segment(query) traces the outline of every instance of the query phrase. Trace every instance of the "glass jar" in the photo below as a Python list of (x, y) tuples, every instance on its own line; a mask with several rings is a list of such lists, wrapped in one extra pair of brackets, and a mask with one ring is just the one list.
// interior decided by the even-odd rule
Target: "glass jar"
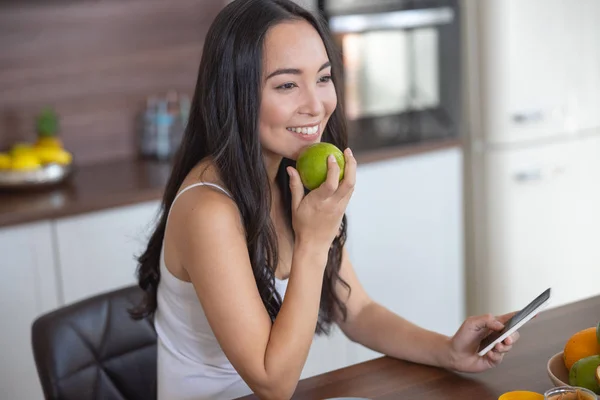
[(545, 400), (596, 400), (598, 399), (595, 393), (587, 389), (578, 387), (564, 386), (556, 387), (545, 392), (544, 397)]

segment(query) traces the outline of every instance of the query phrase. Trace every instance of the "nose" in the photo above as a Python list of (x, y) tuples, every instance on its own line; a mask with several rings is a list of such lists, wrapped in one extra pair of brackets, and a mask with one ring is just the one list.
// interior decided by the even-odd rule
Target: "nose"
[(324, 107), (323, 100), (319, 94), (317, 88), (309, 88), (303, 92), (301, 101), (301, 105), (299, 108), (299, 113), (308, 115), (313, 116), (317, 116), (323, 114)]

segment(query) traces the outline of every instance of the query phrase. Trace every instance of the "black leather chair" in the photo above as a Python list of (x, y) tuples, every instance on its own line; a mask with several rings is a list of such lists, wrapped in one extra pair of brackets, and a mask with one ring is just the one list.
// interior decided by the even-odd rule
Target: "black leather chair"
[(142, 292), (137, 286), (133, 286), (92, 297), (56, 310), (37, 318), (32, 327), (32, 346), (38, 373), (46, 399), (67, 400), (141, 400), (156, 399), (156, 334), (150, 320), (146, 319), (138, 321), (131, 319), (126, 311), (141, 300)]

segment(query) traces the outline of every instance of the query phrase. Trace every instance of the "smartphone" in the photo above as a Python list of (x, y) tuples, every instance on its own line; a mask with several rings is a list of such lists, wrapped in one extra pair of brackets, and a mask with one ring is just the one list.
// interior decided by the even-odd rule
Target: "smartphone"
[(488, 352), (493, 349), (496, 344), (502, 341), (516, 331), (523, 325), (538, 314), (549, 302), (551, 295), (551, 288), (548, 288), (524, 308), (518, 312), (509, 320), (504, 324), (504, 328), (498, 332), (495, 331), (481, 341), (480, 347), (479, 356), (483, 356)]

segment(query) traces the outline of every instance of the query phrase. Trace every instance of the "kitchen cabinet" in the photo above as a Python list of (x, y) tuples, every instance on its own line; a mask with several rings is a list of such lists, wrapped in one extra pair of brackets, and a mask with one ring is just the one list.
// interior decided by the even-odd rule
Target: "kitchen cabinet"
[(477, 38), (467, 42), (468, 57), (476, 60), (466, 73), (474, 81), (475, 97), (488, 106), (481, 113), (482, 129), (490, 143), (524, 140), (533, 140), (560, 134), (566, 131), (577, 131), (600, 126), (600, 117), (597, 111), (600, 107), (600, 94), (596, 88), (600, 82), (600, 2), (593, 0), (572, 1), (568, 0), (488, 0), (484, 1), (464, 0), (465, 10), (471, 12), (465, 20), (469, 38)]
[(508, 140), (511, 135), (519, 139), (533, 139), (549, 134), (551, 130), (563, 125), (566, 108), (567, 68), (566, 64), (567, 40), (564, 16), (567, 5), (565, 0), (492, 0), (486, 1), (464, 0), (466, 11), (476, 10), (464, 20), (471, 30), (467, 37), (479, 39), (468, 45), (467, 55), (476, 59), (466, 76), (474, 77), (475, 70), (479, 74), (477, 94), (488, 107), (481, 114), (483, 130), (488, 133), (486, 140), (492, 142)]
[[(362, 284), (374, 300), (407, 319), (425, 328), (450, 335), (459, 327), (465, 317), (464, 278), (462, 186), (462, 152), (459, 147), (396, 160), (359, 166), (355, 191), (348, 207), (348, 248), (351, 260)], [(375, 357), (379, 354), (351, 342), (348, 346), (347, 363), (352, 364)]]
[[(574, 194), (575, 201), (571, 207), (577, 210), (575, 229), (577, 233), (575, 251), (570, 254), (570, 259), (562, 268), (573, 272), (579, 271), (569, 277), (572, 286), (565, 285), (561, 280), (561, 289), (570, 295), (570, 301), (574, 301), (600, 294), (600, 129), (596, 129), (596, 134), (588, 137), (582, 137), (576, 144), (577, 161), (575, 167), (578, 177)], [(577, 266), (576, 269), (570, 266)]]
[(55, 272), (55, 258), (52, 239), (52, 226), (49, 221), (41, 222), (0, 229), (0, 274), (2, 278), (0, 285), (0, 320), (2, 324), (0, 331), (0, 399), (39, 399), (43, 398), (34, 362), (31, 346), (31, 324), (37, 316), (58, 306), (57, 282)]
[(65, 305), (98, 293), (137, 283), (135, 272), (137, 265), (135, 258), (145, 247), (159, 209), (159, 202), (152, 201), (131, 206), (122, 207), (60, 219), (55, 222), (57, 243), (56, 249), (59, 262), (58, 269), (61, 279), (62, 297)]
[(485, 165), (486, 196), (484, 202), (487, 216), (476, 236), (489, 245), (480, 254), (473, 277), (476, 302), (469, 305), (475, 313), (490, 312), (497, 314), (520, 309), (536, 295), (549, 287), (553, 289), (550, 307), (555, 307), (600, 294), (600, 247), (598, 243), (600, 236), (600, 129), (596, 135), (512, 150), (490, 152)]
[(0, 271), (2, 275), (0, 320), (5, 322), (0, 333), (2, 356), (0, 360), (0, 399), (43, 399), (31, 348), (31, 325), (38, 316), (53, 309), (102, 292), (136, 283), (135, 275), (136, 264), (134, 258), (144, 247), (159, 206), (158, 202), (154, 201), (140, 204), (70, 217), (0, 229)]
[(600, 23), (600, 0), (584, 0), (570, 1), (564, 0), (567, 4), (565, 12), (566, 39), (568, 43), (568, 55), (564, 59), (568, 73), (569, 81), (568, 90), (565, 97), (567, 101), (569, 115), (568, 128), (574, 131), (600, 127), (600, 91), (596, 88), (600, 87)]

